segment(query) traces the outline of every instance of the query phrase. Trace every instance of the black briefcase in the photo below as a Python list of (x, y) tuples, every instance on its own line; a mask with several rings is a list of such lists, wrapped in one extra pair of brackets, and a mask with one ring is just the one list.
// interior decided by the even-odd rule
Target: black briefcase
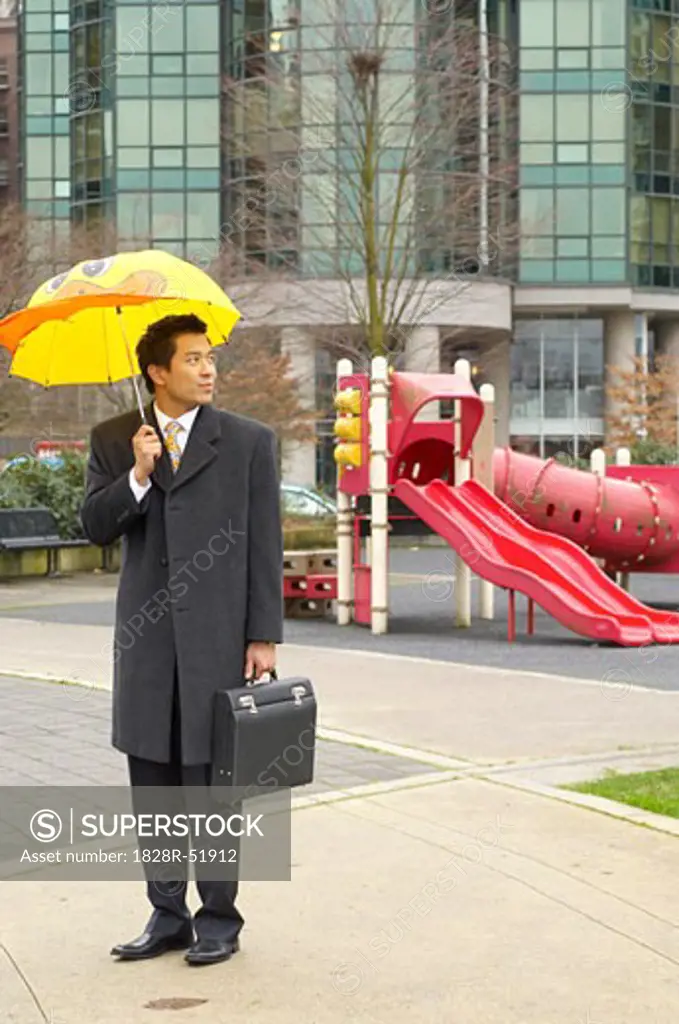
[(269, 681), (218, 691), (215, 696), (213, 738), (212, 786), (218, 789), (228, 787), (249, 788), (296, 787), (313, 782), (316, 740), (317, 703), (311, 681), (303, 677), (294, 677), (280, 680), (273, 671)]

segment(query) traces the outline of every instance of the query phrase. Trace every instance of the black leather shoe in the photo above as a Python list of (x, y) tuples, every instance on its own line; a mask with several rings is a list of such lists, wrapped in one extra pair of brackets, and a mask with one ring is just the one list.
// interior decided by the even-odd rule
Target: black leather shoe
[(227, 960), (240, 949), (240, 944), (238, 939), (232, 942), (209, 939), (200, 939), (189, 949), (184, 958), (190, 965), (201, 965), (219, 963)]
[(173, 950), (185, 949), (191, 946), (194, 941), (193, 929), (185, 929), (181, 931), (168, 936), (158, 935), (145, 931), (142, 935), (130, 942), (116, 945), (111, 950), (111, 955), (117, 956), (122, 960), (137, 960), (153, 958)]

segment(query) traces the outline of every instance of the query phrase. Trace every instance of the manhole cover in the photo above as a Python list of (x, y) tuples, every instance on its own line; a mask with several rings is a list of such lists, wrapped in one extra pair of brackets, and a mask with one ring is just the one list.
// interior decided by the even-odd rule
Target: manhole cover
[(207, 1003), (207, 999), (175, 997), (157, 999), (145, 1004), (144, 1008), (159, 1010), (180, 1010), (192, 1008)]

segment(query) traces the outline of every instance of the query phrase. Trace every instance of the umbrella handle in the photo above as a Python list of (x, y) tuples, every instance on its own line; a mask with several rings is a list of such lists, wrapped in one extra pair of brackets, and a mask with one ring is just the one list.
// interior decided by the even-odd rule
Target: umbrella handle
[(146, 424), (146, 417), (142, 399), (136, 375), (132, 377), (132, 381), (142, 422), (142, 423)]
[(130, 366), (132, 377), (131, 377), (140, 414), (143, 423), (146, 423), (146, 417), (142, 399), (135, 371), (128, 339), (124, 326), (121, 307), (117, 305), (116, 312), (119, 318), (119, 323), (122, 335), (124, 340)]

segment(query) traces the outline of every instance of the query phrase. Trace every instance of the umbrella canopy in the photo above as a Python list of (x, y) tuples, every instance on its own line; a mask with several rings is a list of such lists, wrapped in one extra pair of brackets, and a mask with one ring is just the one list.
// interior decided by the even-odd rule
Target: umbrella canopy
[(26, 307), (0, 321), (0, 343), (12, 353), (10, 374), (45, 386), (113, 383), (133, 377), (140, 372), (135, 353), (136, 344), (148, 326), (164, 316), (194, 313), (206, 323), (209, 341), (216, 346), (226, 342), (240, 314), (223, 290), (202, 270), (162, 250), (147, 250), (136, 252), (122, 252), (109, 257), (84, 261), (44, 283), (35, 292)]

